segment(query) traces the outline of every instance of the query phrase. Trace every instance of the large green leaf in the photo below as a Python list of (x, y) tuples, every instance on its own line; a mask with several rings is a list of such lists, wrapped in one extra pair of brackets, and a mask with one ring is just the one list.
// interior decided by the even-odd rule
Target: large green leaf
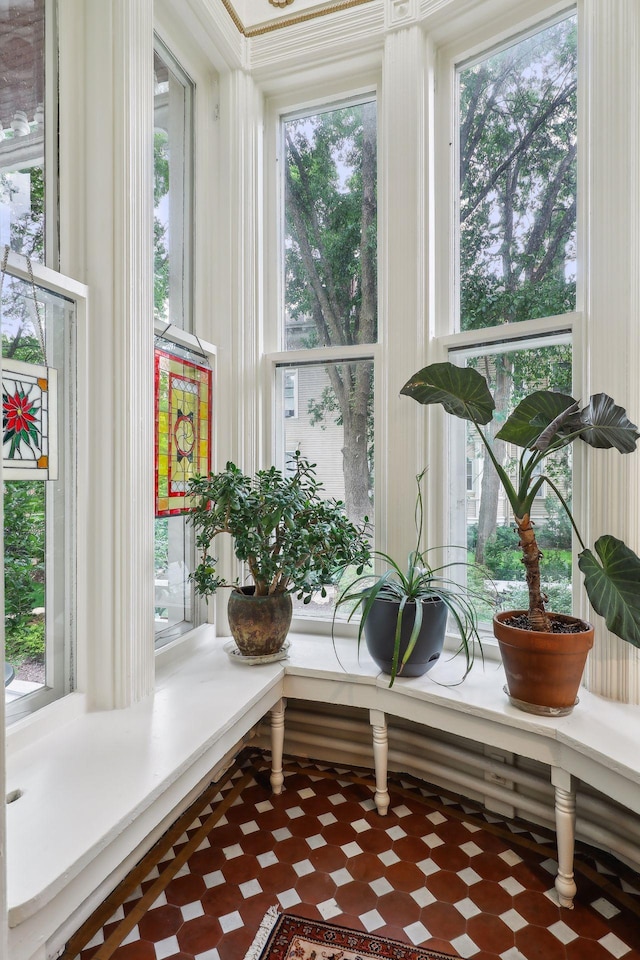
[(423, 404), (441, 403), (447, 412), (460, 418), (481, 424), (485, 424), (491, 421), (495, 407), (494, 399), (490, 392), (485, 378), (472, 368), (459, 367), (449, 362), (428, 365), (413, 375), (400, 392)]
[(636, 449), (636, 441), (640, 435), (635, 424), (629, 420), (624, 409), (616, 404), (611, 397), (603, 393), (592, 395), (588, 406), (583, 409), (580, 414), (581, 425), (586, 425), (588, 429), (581, 431), (581, 438), (590, 445), (597, 448), (610, 448), (615, 447), (620, 453), (630, 453)]
[(640, 648), (640, 558), (620, 540), (610, 535), (603, 535), (596, 541), (595, 548), (601, 563), (588, 548), (579, 554), (579, 566), (585, 577), (585, 587), (594, 610), (605, 619), (608, 629), (619, 637), (635, 646)]
[[(551, 391), (537, 391), (524, 398), (516, 407), (497, 434), (498, 438), (525, 448), (531, 448), (544, 430), (566, 411), (577, 403), (571, 396)], [(571, 417), (566, 423), (558, 424), (558, 433), (566, 433), (570, 432)], [(576, 415), (574, 428), (579, 426)]]

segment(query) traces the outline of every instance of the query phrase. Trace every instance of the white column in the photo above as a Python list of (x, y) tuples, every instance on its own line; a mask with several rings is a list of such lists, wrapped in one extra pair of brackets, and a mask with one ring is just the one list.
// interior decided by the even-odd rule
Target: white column
[(577, 889), (574, 877), (575, 824), (576, 814), (576, 803), (575, 792), (571, 775), (562, 769), (551, 767), (551, 781), (555, 789), (555, 807), (556, 835), (558, 862), (558, 871), (555, 881), (555, 886), (561, 906), (572, 909)]
[(382, 816), (387, 814), (390, 803), (390, 798), (387, 786), (388, 758), (388, 733), (385, 712), (373, 709), (370, 712), (370, 723), (372, 728), (373, 752), (376, 786), (374, 798), (377, 811)]
[[(228, 310), (221, 312), (214, 322), (211, 337), (218, 347), (217, 378), (218, 407), (216, 424), (218, 468), (222, 469), (230, 458), (250, 474), (261, 464), (263, 437), (261, 375), (261, 255), (263, 98), (252, 78), (242, 70), (236, 69), (222, 76), (220, 83), (220, 136), (221, 148), (219, 177), (228, 187), (220, 197), (220, 252), (225, 248), (225, 274), (221, 279), (228, 290)], [(231, 580), (242, 572), (228, 542), (220, 546), (221, 568)], [(218, 634), (229, 635), (226, 613), (228, 593), (222, 590), (217, 598), (216, 619)]]
[[(376, 493), (377, 529), (387, 532), (385, 549), (392, 556), (404, 556), (415, 536), (412, 504), (415, 500), (415, 476), (425, 465), (426, 422), (424, 408), (398, 393), (409, 377), (426, 362), (428, 249), (426, 224), (427, 212), (427, 90), (424, 36), (419, 26), (412, 22), (411, 8), (407, 7), (407, 19), (402, 19), (403, 8), (396, 4), (388, 12), (401, 27), (387, 35), (385, 42), (380, 104), (379, 165), (380, 208), (379, 213), (379, 334), (387, 353), (388, 365), (376, 384), (376, 423), (380, 438), (375, 450), (384, 450), (387, 464), (402, 464), (402, 470), (390, 471), (390, 486)], [(402, 316), (403, 330), (413, 330), (413, 337), (398, 336), (396, 320)]]
[(277, 795), (281, 794), (284, 781), (283, 766), (283, 755), (285, 724), (286, 699), (281, 698), (271, 711), (271, 742), (272, 764), (270, 782), (273, 793)]
[[(583, 145), (579, 173), (586, 197), (581, 209), (587, 241), (583, 259), (586, 284), (585, 313), (589, 351), (584, 399), (593, 392), (608, 392), (626, 409), (633, 422), (640, 423), (640, 379), (637, 372), (640, 353), (640, 103), (640, 4), (635, 0), (584, 0), (581, 36), (582, 103), (580, 141)], [(603, 533), (614, 534), (640, 553), (640, 452), (623, 457), (615, 451), (585, 451), (588, 464), (589, 487), (580, 491), (586, 502), (590, 544)], [(591, 691), (625, 702), (640, 703), (640, 660), (637, 650), (607, 632), (603, 620), (596, 619), (596, 639), (587, 672), (587, 683)]]
[(90, 705), (99, 708), (123, 707), (151, 693), (154, 679), (153, 612), (153, 453), (152, 350), (153, 346), (152, 259), (153, 0), (110, 0), (89, 4), (70, 0), (60, 5), (61, 67), (61, 270), (87, 283), (90, 290), (87, 356), (79, 360), (87, 364), (89, 389), (86, 407), (79, 410), (80, 443), (87, 445), (87, 471), (80, 477), (79, 508), (79, 687), (87, 691)]

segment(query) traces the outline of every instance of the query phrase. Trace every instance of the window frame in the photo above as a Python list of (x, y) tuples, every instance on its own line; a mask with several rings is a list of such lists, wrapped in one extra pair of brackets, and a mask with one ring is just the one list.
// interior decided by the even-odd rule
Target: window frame
[[(72, 331), (66, 331), (71, 340), (71, 355), (75, 368), (65, 390), (64, 402), (58, 408), (58, 428), (59, 442), (67, 443), (65, 488), (57, 495), (64, 500), (65, 521), (64, 544), (61, 552), (64, 563), (64, 588), (58, 588), (54, 599), (45, 591), (46, 629), (45, 655), (48, 678), (53, 677), (53, 683), (46, 683), (43, 687), (7, 704), (5, 710), (8, 725), (67, 695), (83, 684), (78, 668), (85, 656), (84, 641), (86, 634), (84, 615), (86, 610), (83, 572), (86, 568), (86, 551), (90, 547), (78, 533), (78, 509), (83, 500), (87, 479), (86, 429), (78, 412), (87, 408), (86, 352), (88, 288), (77, 281), (34, 261), (32, 268), (34, 283), (39, 287), (74, 304), (75, 314)], [(31, 284), (25, 258), (11, 252), (7, 264), (7, 273)], [(47, 573), (56, 560), (48, 548), (51, 520), (48, 514), (45, 565), (48, 581), (54, 578)], [(64, 626), (48, 623), (53, 603), (57, 619), (62, 616)], [(65, 411), (73, 424), (67, 436)], [(51, 494), (46, 491), (47, 513)]]
[[(278, 369), (354, 361), (372, 362), (374, 390), (373, 406), (374, 426), (374, 476), (379, 477), (381, 431), (378, 426), (381, 409), (381, 392), (377, 386), (383, 350), (381, 331), (381, 296), (378, 288), (377, 321), (377, 341), (373, 343), (342, 346), (327, 346), (287, 350), (284, 346), (285, 293), (284, 288), (284, 168), (286, 153), (284, 138), (284, 124), (289, 120), (313, 116), (353, 104), (375, 101), (377, 110), (378, 198), (380, 194), (380, 81), (378, 75), (368, 71), (364, 74), (344, 80), (333, 86), (326, 84), (324, 96), (318, 96), (316, 84), (307, 90), (299, 83), (295, 92), (274, 97), (267, 103), (267, 153), (274, 161), (265, 163), (265, 175), (276, 185), (267, 203), (266, 225), (269, 235), (274, 238), (273, 248), (267, 256), (267, 277), (265, 288), (267, 308), (265, 315), (262, 389), (265, 400), (264, 430), (267, 441), (267, 461), (276, 463), (276, 457), (281, 447), (287, 456), (282, 443), (283, 401), (278, 385)], [(327, 634), (331, 629), (331, 620), (294, 614), (293, 628), (309, 633)], [(336, 622), (336, 633), (355, 635), (357, 624)], [(378, 204), (377, 237), (378, 269), (380, 273), (381, 248), (380, 204)], [(379, 507), (378, 498), (374, 496), (374, 530), (378, 530)]]
[[(540, 4), (538, 13), (519, 18), (516, 10), (503, 19), (499, 31), (484, 27), (443, 42), (436, 51), (434, 76), (437, 93), (434, 110), (434, 135), (436, 143), (433, 182), (439, 186), (434, 199), (434, 245), (436, 249), (434, 338), (432, 360), (447, 360), (499, 345), (501, 350), (514, 350), (527, 341), (544, 343), (547, 338), (568, 336), (572, 350), (572, 377), (574, 396), (583, 396), (585, 359), (584, 275), (578, 268), (576, 279), (576, 308), (571, 312), (472, 330), (459, 330), (459, 203), (458, 70), (572, 15), (578, 16), (578, 45), (583, 42), (578, 4)], [(427, 438), (428, 458), (446, 472), (450, 463), (451, 439), (455, 418), (443, 416)], [(452, 485), (443, 485), (436, 492), (435, 514), (439, 543), (449, 543), (451, 538), (447, 520), (458, 507)], [(573, 449), (573, 512), (579, 527), (585, 530), (587, 522), (580, 472), (584, 467), (583, 451)], [(582, 162), (585, 146), (579, 146), (576, 230), (579, 266), (583, 247)], [(491, 655), (498, 644), (486, 625), (481, 632)], [(579, 82), (578, 141), (583, 136), (581, 99), (585, 93)], [(572, 583), (575, 598), (578, 593), (577, 566), (574, 561)], [(448, 33), (453, 36), (453, 20)], [(461, 495), (466, 498), (466, 483)], [(573, 602), (576, 613), (580, 604)]]

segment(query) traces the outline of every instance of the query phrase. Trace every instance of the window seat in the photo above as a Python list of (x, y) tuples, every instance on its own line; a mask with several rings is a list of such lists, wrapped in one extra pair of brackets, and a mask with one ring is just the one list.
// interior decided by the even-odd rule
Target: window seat
[(556, 885), (561, 902), (570, 907), (573, 896), (574, 777), (591, 784), (636, 813), (640, 813), (640, 755), (637, 748), (640, 708), (605, 701), (581, 690), (579, 707), (567, 718), (539, 718), (512, 708), (503, 692), (503, 670), (495, 663), (478, 664), (461, 686), (443, 686), (460, 678), (461, 660), (441, 662), (428, 677), (397, 681), (391, 690), (363, 648), (358, 662), (355, 640), (338, 641), (339, 662), (329, 639), (292, 634), (288, 660), (255, 668), (230, 662), (211, 628), (201, 628), (191, 645), (164, 659), (154, 697), (125, 710), (77, 714), (29, 745), (20, 730), (11, 733), (7, 762), (7, 791), (22, 791), (22, 797), (7, 806), (9, 929), (12, 960), (50, 957), (105, 896), (118, 878), (129, 869), (228, 756), (267, 713), (272, 712), (275, 790), (281, 781), (278, 759), (284, 736), (284, 698), (364, 708), (369, 711), (376, 776), (375, 801), (381, 814), (386, 813), (387, 717), (404, 718), (548, 764), (554, 789), (559, 869)]

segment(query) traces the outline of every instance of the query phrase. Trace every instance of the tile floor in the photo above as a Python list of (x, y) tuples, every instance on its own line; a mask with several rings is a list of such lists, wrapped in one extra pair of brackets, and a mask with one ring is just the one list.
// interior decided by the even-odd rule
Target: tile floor
[(274, 904), (283, 911), (331, 921), (476, 960), (640, 960), (640, 877), (604, 856), (594, 862), (588, 850), (577, 851), (576, 876), (579, 891), (574, 911), (559, 908), (553, 885), (555, 869), (553, 835), (521, 822), (505, 822), (464, 801), (408, 778), (390, 779), (391, 807), (385, 819), (377, 816), (372, 799), (373, 781), (368, 772), (353, 772), (297, 760), (287, 761), (284, 793), (276, 798), (270, 793), (268, 757), (251, 750), (243, 752), (236, 765), (192, 806), (67, 945), (62, 960), (242, 960), (267, 909)]

